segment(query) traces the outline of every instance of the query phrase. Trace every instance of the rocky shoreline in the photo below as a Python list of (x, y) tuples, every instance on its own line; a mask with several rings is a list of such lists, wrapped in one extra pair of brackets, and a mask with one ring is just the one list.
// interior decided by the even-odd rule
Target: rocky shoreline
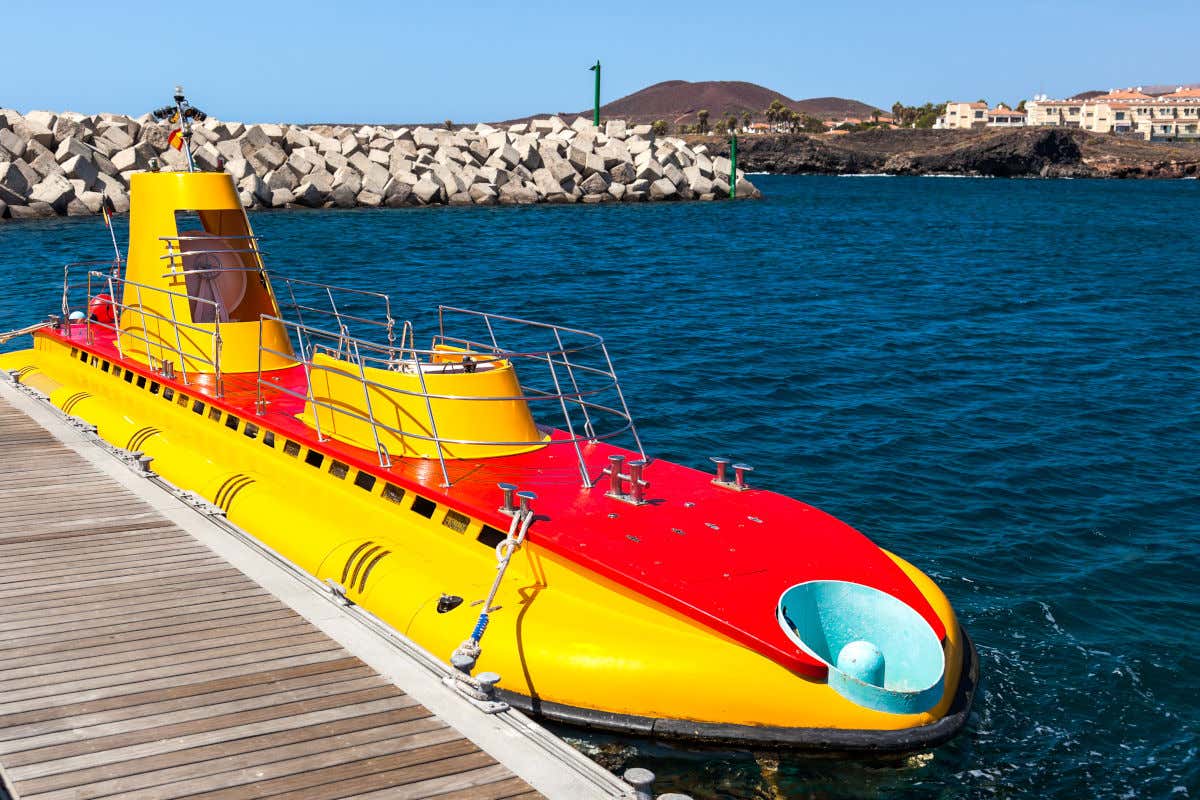
[[(635, 202), (669, 200), (716, 200), (728, 198), (731, 163), (726, 156), (711, 154), (706, 144), (690, 144), (679, 138), (653, 136), (648, 125), (627, 126), (623, 120), (610, 120), (600, 129), (582, 116), (570, 124), (558, 116), (500, 127), (482, 124), (454, 129), (413, 127), (246, 124), (207, 119), (193, 127), (192, 150), (196, 170), (229, 172), (236, 182), (243, 205), (249, 208), (462, 205)], [(168, 145), (169, 129), (146, 115), (138, 118), (109, 114), (93, 115), (0, 109), (0, 220), (99, 213), (106, 196), (118, 212), (128, 211), (129, 176), (150, 169), (187, 170), (186, 156)], [(740, 169), (735, 178), (737, 198), (762, 196)]]
[[(796, 134), (743, 137), (738, 142), (738, 165), (748, 170), (784, 174), (873, 174), (911, 175), (950, 174), (998, 177), (1147, 178), (1179, 178), (1200, 176), (1200, 144), (1160, 143), (1086, 132), (1075, 128), (1029, 128), (966, 130), (876, 129), (837, 136)], [(714, 154), (728, 155), (728, 140), (709, 140), (707, 149)], [(701, 137), (688, 137), (691, 143), (706, 141)]]

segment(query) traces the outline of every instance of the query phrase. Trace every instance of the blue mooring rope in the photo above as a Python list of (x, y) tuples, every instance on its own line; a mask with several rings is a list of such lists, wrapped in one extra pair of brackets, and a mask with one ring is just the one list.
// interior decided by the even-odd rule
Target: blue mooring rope
[(477, 643), (480, 641), (489, 623), (489, 616), (487, 612), (481, 613), (474, 629), (471, 635), (471, 639)]

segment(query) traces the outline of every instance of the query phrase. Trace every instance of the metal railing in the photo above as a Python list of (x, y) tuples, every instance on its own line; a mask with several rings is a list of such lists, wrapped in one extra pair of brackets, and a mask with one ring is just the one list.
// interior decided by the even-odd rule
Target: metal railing
[[(208, 368), (199, 372), (212, 375), (217, 397), (224, 393), (220, 360), (221, 337), (219, 320), (209, 328), (180, 320), (176, 312), (176, 302), (208, 304), (217, 312), (217, 302), (128, 280), (113, 273), (119, 263), (111, 261), (78, 262), (65, 265), (61, 306), (64, 324), (72, 325), (71, 314), (76, 311), (82, 315), (85, 340), (89, 345), (95, 344), (98, 331), (108, 332), (119, 355), (125, 356), (127, 347), (122, 338), (132, 340), (150, 368), (161, 373), (173, 372), (176, 366), (185, 385), (191, 385), (198, 372), (188, 368), (189, 361)], [(112, 300), (113, 322), (103, 322), (93, 316), (90, 302), (101, 285)], [(86, 270), (85, 293), (82, 304), (73, 301), (72, 275)], [(172, 334), (170, 339), (150, 330), (147, 320), (168, 326)], [(208, 343), (210, 356), (194, 343), (194, 333)], [(122, 328), (122, 320), (129, 321), (127, 313), (137, 315), (138, 324)], [(163, 301), (154, 306), (165, 306), (165, 312), (146, 307), (146, 299)], [(125, 299), (131, 293), (133, 304), (126, 304)], [(189, 341), (185, 343), (185, 332)]]
[[(294, 313), (296, 319), (302, 326), (307, 324), (305, 316), (323, 322), (332, 320), (340, 334), (348, 342), (351, 337), (351, 323), (367, 326), (374, 333), (382, 332), (390, 348), (396, 348), (395, 322), (393, 318), (389, 296), (383, 293), (337, 286), (316, 282), (273, 275), (273, 282), (287, 289), (287, 302), (277, 296), (281, 317), (288, 308)], [(382, 305), (382, 320), (347, 311), (342, 307), (349, 304), (345, 301), (353, 303), (352, 308), (356, 308), (358, 303), (376, 301)], [(412, 348), (412, 326), (406, 322), (401, 332), (399, 348)], [(297, 287), (308, 292), (315, 298), (304, 302), (297, 298)], [(302, 352), (308, 352), (312, 345), (302, 338), (297, 344)], [(315, 305), (319, 299), (326, 301), (327, 305)]]
[[(265, 272), (262, 257), (265, 253), (259, 249), (257, 237), (250, 235), (224, 235), (213, 234), (201, 236), (164, 236), (157, 239), (166, 243), (167, 253), (160, 255), (158, 259), (167, 261), (169, 269), (162, 277), (185, 277), (190, 274), (206, 274), (209, 269), (187, 269), (183, 262), (183, 258), (197, 259), (206, 256), (216, 256), (228, 254), (253, 256), (249, 264), (235, 271), (261, 273)], [(202, 242), (211, 244), (219, 241), (244, 243), (244, 247), (232, 248), (228, 247), (184, 249), (183, 242)]]
[[(382, 434), (434, 445), (445, 485), (451, 485), (446, 449), (464, 445), (510, 447), (571, 445), (583, 484), (591, 488), (601, 476), (590, 474), (583, 449), (591, 443), (627, 435), (644, 461), (645, 451), (602, 336), (569, 327), (450, 306), (438, 306), (438, 327), (429, 349), (416, 348), (413, 324), (406, 320), (397, 332), (388, 295), (298, 279), (276, 278), (297, 321), (270, 314), (260, 314), (256, 383), (256, 409), (264, 414), (272, 396), (290, 396), (309, 404), (319, 442), (327, 440), (318, 409), (368, 424), (381, 467), (393, 464)], [(64, 269), (63, 313), (81, 309), (85, 316), (87, 342), (95, 342), (94, 328), (110, 332), (119, 353), (134, 342), (148, 365), (161, 372), (173, 357), (186, 385), (199, 374), (213, 374), (217, 396), (223, 396), (220, 302), (127, 280), (113, 274), (114, 261), (66, 265)], [(454, 438), (440, 433), (433, 401), (526, 402), (541, 435), (557, 426), (565, 435), (521, 442)], [(500, 396), (447, 395), (431, 392), (425, 376), (440, 373), (485, 370), (501, 362), (509, 363), (518, 375), (519, 394)], [(428, 415), (428, 429), (407, 430), (380, 421), (373, 407), (372, 392), (417, 398)], [(314, 395), (312, 374), (324, 371), (351, 377), (363, 388), (363, 413), (322, 399)], [(299, 362), (306, 377), (303, 392), (264, 378), (264, 354)], [(98, 281), (113, 299), (114, 323), (93, 319), (87, 304)], [(178, 318), (176, 303), (208, 305), (213, 311), (214, 324), (201, 325)], [(368, 368), (416, 375), (418, 387), (406, 389), (369, 378)], [(87, 268), (87, 293), (82, 306), (71, 304), (71, 271)], [(286, 330), (293, 353), (269, 344), (263, 328), (270, 322)], [(377, 342), (352, 334), (352, 328), (368, 330), (385, 341)], [(364, 303), (377, 303), (382, 309), (381, 318), (360, 310)], [(318, 355), (329, 355), (340, 367), (314, 361)], [(207, 340), (209, 356), (194, 342), (197, 334)], [(169, 326), (172, 335), (164, 337), (151, 322)], [(462, 361), (448, 360), (449, 354), (467, 357)], [(312, 323), (316, 319), (330, 324), (328, 328)], [(127, 314), (140, 315), (134, 324)], [(159, 300), (147, 308), (146, 299)], [(188, 369), (199, 363), (204, 369)]]
[[(363, 423), (370, 427), (380, 466), (391, 467), (391, 457), (383, 442), (383, 432), (400, 439), (434, 444), (445, 487), (452, 485), (445, 452), (459, 445), (511, 447), (572, 445), (583, 484), (590, 488), (601, 476), (591, 477), (582, 448), (588, 444), (629, 434), (643, 459), (646, 455), (602, 338), (587, 331), (446, 306), (439, 308), (439, 331), (430, 349), (400, 348), (346, 336), (344, 330), (332, 331), (268, 315), (260, 317), (259, 368), (257, 383), (257, 413), (265, 415), (269, 393), (277, 393), (304, 401), (313, 411), (313, 421), (319, 441), (326, 438), (321, 428), (319, 409)], [(540, 423), (538, 410), (549, 407), (560, 413), (567, 437), (514, 441), (451, 438), (440, 433), (432, 401), (526, 402), (536, 423)], [(454, 395), (431, 392), (425, 375), (480, 370), (502, 362), (525, 368), (518, 395)], [(306, 376), (304, 391), (293, 390), (263, 378), (262, 355), (286, 356), (266, 344), (263, 332), (266, 323), (281, 324), (296, 338), (306, 343), (298, 355)], [(381, 421), (374, 412), (371, 393), (416, 398), (423, 403), (429, 420), (428, 432), (404, 429)], [(324, 371), (351, 378), (362, 386), (365, 413), (314, 396), (312, 375)], [(553, 344), (547, 348), (519, 350), (502, 347), (496, 328), (498, 323), (531, 329), (552, 337)], [(458, 314), (483, 322), (489, 333), (487, 343), (447, 333), (446, 318)], [(416, 374), (419, 389), (406, 389), (368, 378), (367, 368)], [(543, 388), (529, 377), (529, 364), (545, 369)], [(316, 362), (318, 354), (328, 354), (340, 363), (336, 367)], [(445, 360), (450, 352), (467, 357), (466, 363)], [(405, 322), (404, 332), (411, 337), (411, 323)], [(582, 363), (587, 355), (594, 356), (594, 364)]]

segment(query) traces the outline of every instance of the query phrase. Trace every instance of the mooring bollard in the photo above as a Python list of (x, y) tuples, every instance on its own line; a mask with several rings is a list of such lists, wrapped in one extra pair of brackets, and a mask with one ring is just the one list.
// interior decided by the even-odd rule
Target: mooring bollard
[(622, 778), (634, 788), (636, 800), (654, 800), (652, 790), (653, 783), (655, 779), (654, 773), (647, 769), (634, 767), (625, 771)]

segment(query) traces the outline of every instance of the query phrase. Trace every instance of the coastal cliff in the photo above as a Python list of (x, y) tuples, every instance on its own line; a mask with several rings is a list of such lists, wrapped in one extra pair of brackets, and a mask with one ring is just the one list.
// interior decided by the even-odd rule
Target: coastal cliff
[[(622, 120), (609, 120), (602, 130), (583, 117), (569, 124), (557, 116), (499, 127), (482, 124), (454, 129), (414, 127), (247, 124), (207, 119), (194, 126), (191, 148), (197, 170), (230, 172), (245, 207), (332, 207), (635, 202), (665, 200), (717, 200), (729, 197), (731, 163), (726, 157), (710, 155), (707, 146), (669, 137), (652, 137), (648, 124), (629, 127)], [(0, 220), (99, 213), (106, 196), (119, 213), (129, 209), (128, 184), (133, 173), (154, 169), (187, 170), (186, 156), (168, 144), (169, 129), (149, 118), (36, 111), (23, 114), (0, 108)], [(740, 169), (734, 178), (737, 198), (761, 196)]]
[[(843, 174), (872, 173), (905, 175), (952, 174), (1004, 177), (1069, 177), (1176, 178), (1200, 176), (1200, 144), (1155, 143), (1070, 128), (1028, 128), (968, 130), (874, 129), (837, 136), (796, 134), (743, 137), (738, 140), (738, 166), (747, 170), (788, 174)], [(728, 156), (728, 139), (708, 142), (709, 151)], [(703, 137), (688, 137), (691, 142), (703, 141)]]

